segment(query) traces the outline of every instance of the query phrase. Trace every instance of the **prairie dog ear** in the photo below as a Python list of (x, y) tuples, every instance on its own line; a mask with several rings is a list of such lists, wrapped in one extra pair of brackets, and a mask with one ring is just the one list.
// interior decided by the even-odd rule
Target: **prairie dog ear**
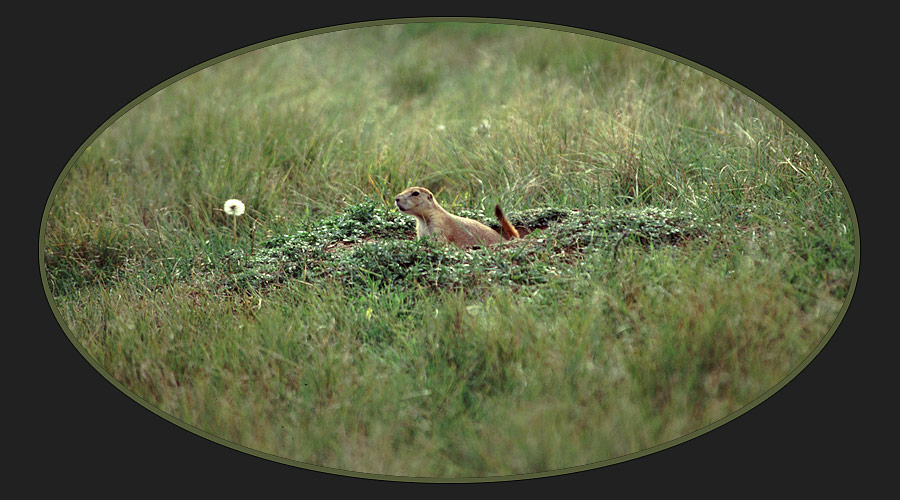
[(431, 200), (433, 199), (433, 194), (429, 191), (425, 191), (425, 193), (428, 199)]

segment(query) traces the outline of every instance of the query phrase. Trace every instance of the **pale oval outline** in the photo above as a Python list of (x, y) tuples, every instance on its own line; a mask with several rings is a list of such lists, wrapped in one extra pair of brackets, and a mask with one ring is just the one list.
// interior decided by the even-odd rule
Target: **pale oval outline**
[[(831, 162), (819, 146), (794, 122), (782, 112), (752, 91), (731, 79), (688, 59), (639, 42), (616, 36), (558, 24), (502, 18), (462, 17), (412, 17), (358, 22), (318, 28), (258, 42), (213, 58), (181, 72), (152, 87), (128, 103), (100, 125), (81, 145), (61, 171), (48, 196), (42, 217), (39, 235), (39, 268), (43, 287), (55, 319), (78, 352), (108, 381), (127, 396), (158, 416), (190, 432), (223, 446), (274, 462), (323, 473), (359, 478), (403, 482), (434, 483), (467, 483), (502, 482), (556, 476), (600, 468), (640, 458), (678, 445), (716, 429), (753, 409), (780, 390), (810, 364), (832, 337), (844, 318), (856, 288), (860, 266), (860, 239), (857, 215), (846, 186)], [(801, 362), (776, 384), (737, 410), (703, 427), (674, 439), (628, 454), (592, 463), (540, 472), (507, 475), (464, 477), (420, 476), (400, 476), (353, 471), (321, 466), (273, 455), (226, 440), (178, 419), (145, 401), (106, 372), (74, 337), (61, 317), (48, 285), (44, 259), (45, 233), (50, 207), (64, 179), (88, 146), (119, 118), (142, 102), (163, 89), (192, 74), (229, 59), (263, 48), (289, 41), (327, 33), (367, 27), (427, 22), (440, 23), (453, 22), (499, 24), (547, 29), (598, 38), (652, 53), (685, 65), (709, 76), (749, 97), (785, 122), (810, 145), (826, 166), (840, 188), (850, 213), (854, 238), (854, 269), (847, 295), (828, 332)]]

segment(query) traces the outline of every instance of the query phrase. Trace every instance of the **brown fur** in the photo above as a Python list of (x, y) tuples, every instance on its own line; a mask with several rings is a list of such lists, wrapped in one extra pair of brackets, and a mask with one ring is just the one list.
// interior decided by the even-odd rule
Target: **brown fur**
[(395, 203), (400, 211), (413, 216), (416, 220), (417, 237), (431, 236), (456, 245), (462, 248), (476, 246), (482, 246), (501, 242), (505, 239), (518, 238), (519, 234), (505, 216), (499, 206), (495, 206), (495, 214), (500, 222), (502, 235), (485, 225), (474, 220), (450, 214), (440, 206), (431, 191), (423, 187), (409, 187), (395, 197)]

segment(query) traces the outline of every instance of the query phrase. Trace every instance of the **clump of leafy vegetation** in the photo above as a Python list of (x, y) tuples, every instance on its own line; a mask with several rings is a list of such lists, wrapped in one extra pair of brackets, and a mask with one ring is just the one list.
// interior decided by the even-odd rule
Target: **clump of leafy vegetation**
[[(264, 242), (258, 254), (248, 255), (242, 250), (231, 251), (225, 265), (218, 265), (220, 271), (229, 271), (218, 279), (227, 288), (250, 287), (256, 289), (287, 280), (339, 282), (361, 290), (384, 286), (404, 288), (468, 288), (491, 284), (530, 285), (547, 282), (550, 276), (567, 272), (566, 267), (598, 251), (605, 250), (614, 259), (621, 244), (637, 244), (647, 249), (662, 245), (676, 245), (686, 240), (706, 237), (711, 226), (703, 223), (693, 214), (649, 207), (641, 209), (594, 209), (570, 210), (554, 207), (533, 209), (508, 215), (512, 222), (523, 229), (524, 237), (488, 247), (468, 249), (442, 244), (430, 238), (415, 239), (413, 218), (369, 200), (346, 208), (343, 213), (301, 227), (293, 233), (276, 236)], [(459, 210), (460, 214), (498, 227), (496, 221), (489, 221), (481, 210)]]
[(214, 266), (219, 270), (228, 269), (230, 275), (224, 281), (225, 286), (246, 286), (259, 287), (282, 281), (288, 277), (310, 280), (325, 277), (335, 261), (335, 253), (366, 240), (400, 235), (414, 229), (414, 223), (409, 218), (376, 206), (372, 200), (350, 206), (342, 213), (302, 227), (293, 233), (280, 235), (263, 242), (259, 251), (249, 256), (243, 249), (235, 249), (227, 254), (225, 263)]

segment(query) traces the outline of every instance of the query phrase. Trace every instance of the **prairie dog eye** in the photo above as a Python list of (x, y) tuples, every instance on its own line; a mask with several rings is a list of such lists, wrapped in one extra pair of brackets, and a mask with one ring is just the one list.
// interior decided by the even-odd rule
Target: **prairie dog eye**
[(419, 192), (418, 191), (414, 191), (412, 194), (412, 196), (418, 196), (419, 194)]

